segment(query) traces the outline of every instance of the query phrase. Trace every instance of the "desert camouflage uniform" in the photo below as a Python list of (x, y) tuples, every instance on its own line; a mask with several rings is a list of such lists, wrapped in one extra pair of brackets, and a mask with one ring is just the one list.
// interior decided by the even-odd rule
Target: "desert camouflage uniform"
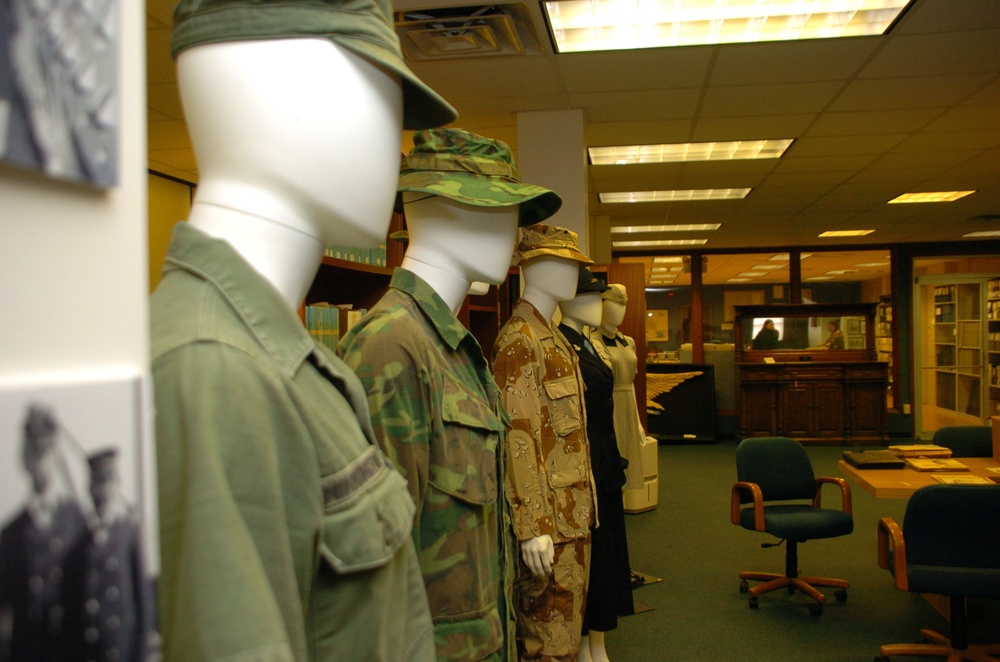
[(512, 423), (507, 438), (505, 489), (513, 511), (514, 534), (519, 542), (549, 534), (555, 546), (554, 573), (546, 578), (535, 578), (520, 560), (513, 597), (518, 620), (518, 648), (521, 659), (574, 660), (579, 648), (589, 566), (589, 541), (596, 510), (582, 396), (584, 388), (576, 366), (577, 358), (562, 334), (552, 328), (528, 301), (518, 301), (496, 344), (494, 373)]
[(434, 626), (436, 651), (439, 660), (503, 659), (506, 625), (499, 518), (498, 459), (506, 423), (497, 388), (479, 345), (434, 290), (412, 272), (397, 267), (387, 293), (342, 339), (338, 352), (355, 371), (367, 391), (376, 436), (393, 463), (408, 480), (410, 493), (417, 505), (413, 533), (428, 594)]

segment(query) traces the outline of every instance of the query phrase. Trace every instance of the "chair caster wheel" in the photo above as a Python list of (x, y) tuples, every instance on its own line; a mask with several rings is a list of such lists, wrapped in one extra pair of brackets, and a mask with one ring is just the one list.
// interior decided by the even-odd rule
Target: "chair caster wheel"
[(822, 604), (817, 603), (810, 605), (809, 609), (812, 616), (819, 616), (823, 613), (823, 608)]
[(750, 597), (749, 600), (749, 607), (752, 609), (757, 609), (759, 606), (759, 598), (755, 597)]
[(835, 597), (838, 602), (846, 602), (848, 597), (846, 589), (840, 589), (835, 592)]
[(749, 585), (747, 580), (741, 580), (740, 584), (739, 585), (739, 592), (742, 593), (747, 593), (749, 590)]

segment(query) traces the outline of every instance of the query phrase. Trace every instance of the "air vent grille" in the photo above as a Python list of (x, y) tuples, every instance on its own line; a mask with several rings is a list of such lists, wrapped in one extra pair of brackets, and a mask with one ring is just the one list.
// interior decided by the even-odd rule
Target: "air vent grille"
[(528, 7), (516, 4), (436, 9), (396, 14), (395, 26), (405, 58), (414, 62), (441, 60), (538, 54), (540, 50)]

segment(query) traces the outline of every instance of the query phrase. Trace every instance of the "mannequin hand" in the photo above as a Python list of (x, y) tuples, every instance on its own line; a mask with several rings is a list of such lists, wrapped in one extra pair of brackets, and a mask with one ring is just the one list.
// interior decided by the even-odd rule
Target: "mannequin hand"
[(550, 535), (547, 534), (521, 542), (522, 559), (534, 576), (539, 577), (544, 577), (551, 574), (554, 557), (554, 547)]

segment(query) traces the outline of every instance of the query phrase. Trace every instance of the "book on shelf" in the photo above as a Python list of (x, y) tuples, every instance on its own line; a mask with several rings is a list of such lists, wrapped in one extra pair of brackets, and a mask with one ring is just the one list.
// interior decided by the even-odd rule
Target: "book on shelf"
[(996, 482), (987, 478), (974, 475), (936, 475), (932, 477), (938, 482), (945, 484), (981, 484), (992, 485)]
[(891, 445), (887, 448), (900, 457), (938, 457), (947, 458), (952, 456), (952, 450), (946, 447), (934, 444), (900, 444), (896, 445)]
[(923, 472), (930, 471), (968, 471), (969, 467), (955, 459), (949, 458), (905, 458), (904, 461), (907, 466), (912, 469)]
[(851, 451), (843, 451), (843, 457), (846, 462), (859, 469), (900, 469), (904, 468), (905, 462), (893, 452), (889, 450), (879, 449), (881, 450)]

